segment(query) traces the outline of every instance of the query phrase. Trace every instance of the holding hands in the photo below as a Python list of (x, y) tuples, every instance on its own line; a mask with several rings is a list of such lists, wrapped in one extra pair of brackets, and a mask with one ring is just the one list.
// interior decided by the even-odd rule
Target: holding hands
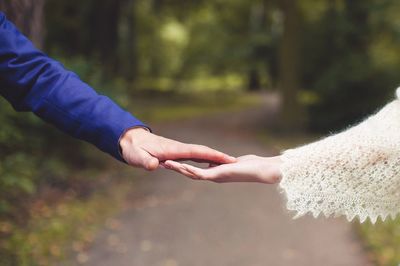
[[(255, 182), (271, 184), (279, 182), (281, 175), (279, 168), (281, 161), (280, 156), (272, 157), (261, 157), (254, 155), (247, 155), (236, 158), (227, 155), (223, 153), (202, 145), (188, 144), (165, 138), (154, 134), (143, 128), (134, 128), (127, 131), (122, 137), (120, 141), (120, 145), (123, 158), (130, 165), (143, 168), (147, 170), (154, 170), (160, 167), (163, 167), (177, 172), (195, 180), (206, 180), (219, 183), (234, 182)], [(209, 163), (210, 167), (205, 169), (178, 162), (183, 160), (191, 160), (197, 162)]]
[(236, 162), (236, 158), (227, 155), (223, 153), (202, 145), (188, 144), (165, 138), (154, 134), (143, 128), (138, 127), (128, 130), (121, 138), (120, 143), (121, 153), (125, 161), (132, 166), (139, 167), (149, 170), (154, 170), (158, 168), (160, 164), (167, 160), (190, 160), (200, 162), (205, 162), (215, 164), (223, 164)]

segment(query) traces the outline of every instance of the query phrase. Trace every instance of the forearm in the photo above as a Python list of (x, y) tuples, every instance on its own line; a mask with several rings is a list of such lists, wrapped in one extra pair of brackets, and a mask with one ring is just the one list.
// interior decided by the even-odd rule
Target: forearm
[[(62, 85), (53, 89), (49, 95), (43, 95), (43, 98), (35, 100), (30, 105), (32, 111), (44, 120), (54, 125), (60, 129), (74, 137), (87, 141), (95, 145), (100, 149), (110, 154), (116, 158), (121, 159), (119, 152), (119, 141), (122, 135), (127, 129), (145, 125), (134, 117), (129, 113), (123, 110), (109, 98), (98, 94), (86, 84), (81, 81), (76, 77), (71, 75), (66, 79)], [(41, 97), (36, 94), (35, 97)]]
[(78, 76), (64, 68), (61, 64), (47, 56), (35, 48), (31, 42), (16, 29), (14, 25), (5, 19), (4, 15), (0, 13), (0, 92), (18, 111), (31, 111), (46, 121), (51, 123), (63, 131), (77, 138), (90, 142), (102, 150), (121, 160), (118, 142), (123, 132), (130, 127), (144, 126), (142, 122), (123, 110), (109, 98), (98, 94), (88, 85), (80, 80)]

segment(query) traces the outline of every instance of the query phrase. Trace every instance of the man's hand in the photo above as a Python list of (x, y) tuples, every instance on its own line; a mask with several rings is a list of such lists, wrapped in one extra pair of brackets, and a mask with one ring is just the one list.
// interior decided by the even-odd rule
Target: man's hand
[(167, 160), (190, 160), (221, 164), (235, 162), (236, 158), (230, 156), (202, 145), (188, 144), (183, 143), (162, 137), (156, 135), (142, 128), (134, 128), (127, 131), (122, 137), (120, 141), (120, 146), (122, 151), (122, 155), (125, 161), (132, 166), (141, 167), (150, 170), (154, 170), (158, 168), (161, 163)]
[(219, 183), (234, 182), (257, 182), (271, 184), (277, 183), (281, 178), (280, 166), (282, 162), (279, 156), (269, 158), (252, 155), (247, 155), (238, 158), (237, 162), (233, 163), (216, 166), (204, 169), (181, 163), (169, 160), (164, 163), (165, 167), (175, 171), (196, 180), (206, 180)]

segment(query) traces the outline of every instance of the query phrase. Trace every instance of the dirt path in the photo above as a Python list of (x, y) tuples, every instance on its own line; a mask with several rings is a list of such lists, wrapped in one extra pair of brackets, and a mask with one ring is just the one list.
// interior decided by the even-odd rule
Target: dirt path
[[(234, 266), (294, 265), (299, 266), (326, 265), (369, 265), (353, 232), (350, 224), (341, 219), (314, 219), (308, 216), (294, 221), (284, 207), (284, 199), (277, 191), (275, 186), (252, 184), (228, 184), (220, 185), (189, 180), (167, 171), (159, 171), (155, 173), (142, 172), (138, 185), (128, 200), (126, 208), (119, 215), (109, 220), (109, 225), (100, 232), (88, 254), (86, 265), (141, 266)], [(268, 156), (271, 152), (255, 139), (253, 129), (262, 126), (261, 121), (266, 121), (267, 117), (273, 113), (275, 102), (270, 99), (266, 107), (229, 114), (160, 126), (154, 130), (163, 135), (185, 141), (205, 144), (235, 155), (251, 153)]]

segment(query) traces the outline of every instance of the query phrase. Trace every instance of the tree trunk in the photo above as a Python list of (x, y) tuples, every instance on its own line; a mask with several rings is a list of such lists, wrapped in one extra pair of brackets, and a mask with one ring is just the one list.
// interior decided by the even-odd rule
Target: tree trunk
[(125, 68), (123, 72), (126, 79), (130, 81), (130, 82), (133, 87), (138, 71), (138, 66), (137, 46), (136, 44), (137, 40), (136, 17), (136, 0), (129, 0), (127, 4), (128, 13), (127, 14), (127, 22), (126, 20), (127, 26), (126, 47), (126, 51), (124, 51), (125, 57)]
[[(259, 71), (260, 59), (260, 53), (264, 47), (260, 47), (259, 43), (251, 40), (251, 52), (249, 58), (249, 62), (250, 68), (247, 75), (248, 79), (247, 91), (257, 91), (261, 90), (261, 84)], [(264, 31), (265, 23), (266, 10), (264, 2), (260, 2), (254, 3), (250, 6), (249, 25), (249, 38), (257, 38)]]
[(248, 76), (248, 91), (259, 91), (261, 88), (261, 84), (259, 75), (258, 71), (254, 68), (253, 68), (249, 71)]
[(106, 0), (97, 0), (95, 3), (95, 8), (89, 13), (88, 24), (90, 29), (91, 39), (91, 45), (87, 48), (93, 50), (92, 54), (98, 55), (104, 66), (107, 70), (106, 74), (116, 74), (118, 67), (118, 59), (117, 52), (119, 36), (118, 33), (118, 28), (120, 20), (121, 7), (123, 0), (116, 0), (112, 1)]
[(44, 16), (43, 12), (44, 8), (45, 0), (0, 0), (0, 9), (6, 14), (8, 19), (14, 23), (19, 29), (23, 33), (35, 44), (37, 48), (41, 49), (43, 47), (44, 33), (44, 20)]
[(296, 0), (281, 0), (281, 7), (283, 15), (283, 34), (280, 46), (279, 71), (279, 80), (278, 85), (282, 93), (283, 100), (280, 121), (281, 128), (285, 130), (300, 131), (304, 129), (305, 122), (306, 120), (304, 107), (299, 102), (298, 92), (300, 87), (300, 59), (299, 50), (301, 43), (301, 15)]

